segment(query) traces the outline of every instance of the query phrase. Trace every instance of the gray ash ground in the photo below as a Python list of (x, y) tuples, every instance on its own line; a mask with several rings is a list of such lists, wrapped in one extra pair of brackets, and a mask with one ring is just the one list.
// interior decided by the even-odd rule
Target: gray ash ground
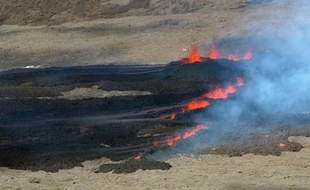
[[(151, 154), (157, 151), (153, 146), (153, 141), (160, 141), (172, 135), (176, 132), (197, 125), (192, 121), (192, 116), (204, 110), (197, 110), (178, 114), (175, 120), (159, 117), (166, 114), (171, 114), (171, 110), (151, 111), (144, 114), (134, 115), (144, 110), (150, 110), (178, 104), (200, 96), (208, 91), (209, 85), (223, 83), (243, 74), (242, 61), (235, 63), (224, 59), (221, 64), (216, 61), (208, 59), (201, 63), (182, 65), (178, 62), (173, 62), (167, 65), (145, 66), (117, 66), (113, 65), (105, 66), (29, 69), (21, 69), (5, 71), (0, 73), (0, 116), (0, 167), (36, 171), (43, 170), (49, 172), (56, 172), (60, 169), (68, 169), (77, 166), (82, 166), (81, 162), (106, 157), (116, 161), (127, 160), (115, 165), (103, 165), (97, 172), (107, 172), (112, 170), (116, 173), (126, 173), (135, 171), (139, 169), (170, 169), (170, 165), (163, 162), (144, 159), (140, 160), (129, 160), (139, 153)], [(203, 149), (199, 153), (226, 154), (233, 156), (239, 156), (247, 153), (279, 155), (281, 151), (298, 151), (302, 148), (299, 144), (287, 142), (287, 137), (291, 135), (309, 135), (309, 115), (303, 115), (301, 119), (298, 115), (290, 119), (278, 128), (265, 134), (255, 133), (238, 133), (224, 137), (222, 144), (211, 147)], [(96, 85), (103, 90), (130, 90), (149, 91), (153, 95), (141, 96), (120, 96), (108, 98), (92, 98), (77, 100), (59, 99), (54, 97), (61, 96), (60, 92), (69, 91), (77, 87), (89, 87)], [(278, 147), (279, 142), (288, 145), (284, 148)], [(292, 127), (287, 127), (286, 123), (290, 123)], [(123, 117), (118, 115), (126, 113)], [(51, 97), (43, 99), (39, 97)]]

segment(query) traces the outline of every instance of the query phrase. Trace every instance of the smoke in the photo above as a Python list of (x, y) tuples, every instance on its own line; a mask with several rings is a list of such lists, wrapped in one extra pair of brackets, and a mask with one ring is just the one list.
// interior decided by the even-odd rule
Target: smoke
[[(218, 100), (211, 102), (211, 106), (207, 107), (204, 112), (195, 116), (195, 122), (207, 125), (209, 129), (201, 132), (197, 136), (182, 143), (178, 147), (182, 147), (180, 152), (188, 150), (190, 152), (219, 143), (233, 132), (242, 133), (264, 131), (268, 130), (281, 124), (288, 124), (288, 116), (301, 114), (310, 112), (310, 38), (309, 33), (310, 27), (307, 29), (309, 15), (309, 7), (305, 0), (291, 3), (289, 1), (278, 3), (286, 9), (274, 13), (270, 12), (270, 20), (256, 21), (251, 18), (243, 18), (243, 22), (256, 26), (256, 28), (249, 28), (249, 30), (259, 30), (258, 35), (250, 35), (227, 39), (223, 39), (212, 43), (221, 49), (240, 49), (239, 45), (242, 44), (245, 48), (251, 47), (255, 54), (252, 59), (233, 63), (242, 70), (244, 74), (245, 84), (237, 93), (224, 100)], [(252, 9), (258, 13), (256, 15), (262, 14), (263, 9)], [(179, 152), (174, 148), (174, 153)], [(211, 47), (211, 43), (205, 46)]]
[[(309, 12), (300, 5), (306, 5), (306, 1), (299, 1), (293, 5), (288, 4), (286, 8), (283, 12), (271, 13), (270, 20), (266, 20), (264, 27), (259, 20), (259, 36), (245, 36), (242, 41), (242, 36), (237, 39), (228, 39), (217, 42), (220, 46), (228, 43), (233, 44), (237, 40), (239, 45), (241, 40), (245, 45), (254, 47), (256, 55), (250, 60), (236, 63), (244, 72), (245, 86), (240, 89), (237, 95), (207, 108), (204, 113), (196, 117), (196, 122), (205, 121), (207, 117), (210, 129), (215, 128), (215, 130), (206, 134), (205, 138), (211, 138), (213, 142), (220, 141), (221, 135), (229, 133), (233, 131), (259, 130), (263, 128), (269, 128), (286, 122), (288, 116), (304, 113), (309, 113), (310, 109), (310, 50), (309, 28), (307, 28)], [(258, 12), (265, 10), (255, 9)], [(248, 19), (247, 23), (254, 22)]]
[[(310, 65), (310, 53), (309, 55), (310, 40), (308, 34), (310, 30), (305, 28), (305, 24), (309, 23), (308, 19), (309, 13), (302, 5), (306, 5), (306, 1), (298, 1), (292, 4), (288, 2), (282, 4), (287, 7), (283, 12), (279, 12), (270, 15), (271, 21), (266, 21), (267, 27), (262, 27), (260, 31), (268, 37), (263, 45), (267, 48), (272, 48), (271, 52), (261, 53), (245, 64), (244, 69), (248, 86), (241, 92), (241, 98), (236, 102), (236, 106), (242, 105), (239, 109), (246, 113), (249, 109), (246, 104), (244, 107), (244, 102), (251, 102), (260, 112), (271, 115), (280, 115), (295, 114), (309, 111), (310, 93)], [(260, 44), (260, 39), (254, 39), (252, 45)], [(272, 19), (278, 19), (277, 23)], [(260, 46), (263, 52), (265, 48)], [(262, 10), (254, 10), (257, 11), (264, 11)]]

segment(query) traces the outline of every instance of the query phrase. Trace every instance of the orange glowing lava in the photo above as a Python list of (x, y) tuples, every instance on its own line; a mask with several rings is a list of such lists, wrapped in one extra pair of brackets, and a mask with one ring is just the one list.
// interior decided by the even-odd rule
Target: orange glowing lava
[(200, 62), (204, 60), (202, 59), (204, 58), (200, 57), (199, 52), (197, 47), (193, 45), (189, 56), (189, 63)]
[(213, 90), (203, 96), (203, 97), (211, 99), (224, 99), (228, 98), (228, 95), (236, 92), (237, 91), (235, 87), (230, 83), (229, 84), (226, 88), (223, 89), (220, 85), (219, 85)]
[[(253, 52), (249, 50), (244, 53), (243, 56), (239, 55), (238, 51), (237, 51), (234, 53), (227, 55), (226, 55), (224, 51), (219, 51), (217, 47), (214, 45), (212, 45), (209, 52), (208, 57), (208, 58), (213, 59), (226, 59), (234, 61), (247, 60), (252, 58), (253, 54)], [(196, 46), (192, 45), (190, 53), (188, 58), (185, 58), (181, 59), (181, 64), (187, 64), (191, 63), (200, 62), (204, 61), (206, 59), (204, 57), (200, 57), (198, 49)]]
[(136, 160), (140, 160), (141, 158), (141, 156), (139, 155), (137, 155), (133, 158)]
[(238, 86), (239, 87), (244, 85), (244, 81), (243, 77), (237, 77), (237, 82), (236, 86)]
[[(243, 60), (247, 60), (251, 58), (252, 58), (253, 54), (252, 51), (248, 50), (242, 55), (239, 54), (237, 50), (235, 53), (234, 53), (227, 55), (226, 55), (224, 51), (219, 51), (217, 47), (218, 46), (212, 45), (209, 52), (208, 57), (208, 58), (213, 59), (226, 59), (236, 61)], [(185, 58), (181, 59), (181, 64), (188, 64), (197, 62), (201, 62), (205, 60), (206, 58), (200, 56), (198, 49), (196, 46), (192, 45), (190, 53), (188, 58)]]
[(234, 87), (230, 82), (224, 91), (227, 95), (230, 94), (235, 93), (237, 91), (235, 87)]
[(174, 114), (173, 112), (170, 118), (170, 120), (174, 120), (176, 116), (175, 112)]
[(175, 135), (172, 137), (168, 138), (166, 143), (167, 143), (168, 146), (172, 146), (176, 144), (176, 142), (177, 142), (182, 139), (186, 139), (190, 137), (195, 135), (195, 134), (201, 130), (205, 130), (209, 128), (208, 127), (200, 124), (201, 125), (196, 126), (196, 127), (191, 129), (187, 131), (182, 134)]
[(204, 108), (210, 105), (210, 103), (208, 101), (204, 100), (195, 100), (190, 102), (189, 102), (187, 106), (187, 110), (193, 110), (201, 108)]
[(240, 56), (238, 52), (236, 52), (233, 54), (228, 55), (228, 56), (224, 53), (220, 53), (218, 49), (215, 45), (212, 45), (210, 49), (210, 51), (208, 55), (209, 58), (212, 59), (226, 59), (236, 61), (242, 60), (246, 60), (250, 59), (253, 55), (254, 54), (250, 51), (249, 50), (245, 52), (246, 53), (242, 56)]
[(183, 135), (183, 139), (185, 139), (195, 135), (198, 131), (208, 129), (208, 127), (201, 124), (199, 125), (195, 128), (194, 129), (184, 133)]
[(181, 64), (188, 64), (197, 62), (201, 62), (205, 59), (204, 58), (200, 56), (198, 49), (195, 45), (192, 45), (191, 48), (189, 55), (189, 57), (188, 58), (184, 58), (181, 60)]

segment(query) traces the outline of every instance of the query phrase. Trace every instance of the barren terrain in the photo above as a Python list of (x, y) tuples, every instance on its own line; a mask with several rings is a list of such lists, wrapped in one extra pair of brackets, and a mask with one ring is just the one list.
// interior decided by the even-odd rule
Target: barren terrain
[[(302, 28), (307, 32), (309, 24), (303, 20), (297, 21), (290, 18), (301, 6), (307, 11), (308, 4), (302, 5), (296, 1), (292, 2), (288, 1), (252, 1), (258, 3), (248, 3), (238, 0), (230, 1), (221, 0), (217, 1), (210, 1), (205, 5), (198, 4), (199, 9), (194, 11), (191, 9), (182, 11), (178, 14), (168, 11), (174, 7), (181, 6), (179, 1), (162, 5), (164, 1), (150, 1), (150, 8), (128, 11), (128, 16), (116, 14), (117, 18), (97, 18), (87, 17), (78, 18), (72, 22), (64, 22), (69, 16), (57, 19), (60, 23), (56, 25), (49, 25), (47, 18), (38, 23), (27, 18), (19, 19), (13, 19), (24, 12), (16, 11), (16, 17), (3, 17), (3, 23), (23, 25), (0, 25), (0, 59), (1, 69), (5, 69), (29, 66), (61, 66), (107, 64), (111, 63), (120, 64), (136, 63), (141, 64), (165, 64), (188, 55), (185, 49), (189, 49), (191, 44), (197, 44), (201, 47), (200, 51), (202, 55), (206, 56), (211, 43), (226, 40), (225, 46), (233, 48), (237, 45), (239, 49), (243, 46), (250, 47), (256, 52), (266, 48), (276, 48), (279, 52), (283, 47), (265, 47), (265, 42), (270, 46), (270, 38), (276, 37), (280, 40), (290, 35), (295, 32), (286, 27), (285, 33), (281, 27), (291, 22), (295, 26)], [(23, 21), (30, 21), (29, 25), (24, 25)], [(165, 12), (156, 15), (156, 10)], [(141, 14), (147, 16), (137, 16), (133, 14)], [(253, 45), (253, 38), (257, 39)], [(10, 1), (1, 1), (5, 4)], [(265, 30), (272, 27), (271, 31)], [(15, 8), (12, 3), (11, 8)]]

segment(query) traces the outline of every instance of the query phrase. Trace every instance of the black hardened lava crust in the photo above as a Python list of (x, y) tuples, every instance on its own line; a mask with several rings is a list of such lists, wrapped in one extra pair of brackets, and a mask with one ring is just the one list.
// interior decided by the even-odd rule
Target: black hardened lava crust
[[(208, 59), (201, 63), (182, 65), (178, 62), (173, 62), (167, 65), (144, 66), (131, 65), (123, 66), (119, 65), (58, 68), (28, 69), (20, 69), (1, 72), (0, 77), (0, 166), (15, 169), (38, 171), (56, 172), (60, 169), (68, 169), (77, 166), (82, 166), (81, 162), (106, 157), (116, 161), (126, 160), (115, 165), (103, 165), (97, 172), (106, 172), (112, 170), (117, 173), (130, 172), (140, 169), (170, 169), (170, 164), (143, 159), (139, 160), (129, 160), (139, 153), (156, 151), (153, 147), (153, 142), (162, 140), (172, 135), (177, 131), (196, 125), (193, 121), (192, 116), (204, 110), (189, 111), (185, 113), (179, 112), (174, 120), (170, 120), (169, 115), (173, 111), (178, 111), (175, 105), (182, 104), (207, 92), (210, 85), (224, 83), (228, 81), (234, 82), (235, 78), (243, 74), (242, 60), (232, 67), (233, 62), (225, 61), (221, 64), (214, 60)], [(229, 143), (216, 146), (216, 151), (210, 149), (202, 150), (202, 153), (210, 153), (225, 154), (236, 156), (247, 153), (279, 155), (279, 151), (289, 150), (294, 151), (300, 150), (301, 145), (287, 142), (287, 138), (292, 132), (284, 133), (277, 137), (278, 130), (271, 132), (278, 138), (270, 138), (267, 143), (245, 139), (236, 144)], [(58, 98), (62, 93), (78, 88), (89, 88), (95, 85), (100, 89), (108, 91), (115, 90), (122, 90), (149, 91), (152, 95), (142, 96), (117, 96), (109, 98), (92, 98), (71, 100)], [(286, 143), (286, 148), (268, 150), (279, 143)], [(227, 141), (244, 138), (229, 136)], [(309, 128), (306, 124), (301, 130), (309, 132)], [(259, 133), (251, 136), (260, 139)], [(170, 106), (172, 110), (168, 109), (159, 109)], [(308, 119), (300, 123), (308, 123)], [(291, 131), (285, 127), (283, 131)], [(167, 114), (166, 118), (160, 117)], [(296, 134), (303, 135), (297, 131)]]
[(161, 161), (157, 161), (144, 159), (134, 160), (136, 159), (132, 159), (122, 163), (110, 164), (105, 164), (100, 166), (100, 168), (94, 173), (107, 173), (112, 171), (112, 172), (117, 174), (126, 173), (131, 173), (136, 171), (140, 169), (143, 170), (169, 170), (172, 166), (168, 163), (163, 162)]

